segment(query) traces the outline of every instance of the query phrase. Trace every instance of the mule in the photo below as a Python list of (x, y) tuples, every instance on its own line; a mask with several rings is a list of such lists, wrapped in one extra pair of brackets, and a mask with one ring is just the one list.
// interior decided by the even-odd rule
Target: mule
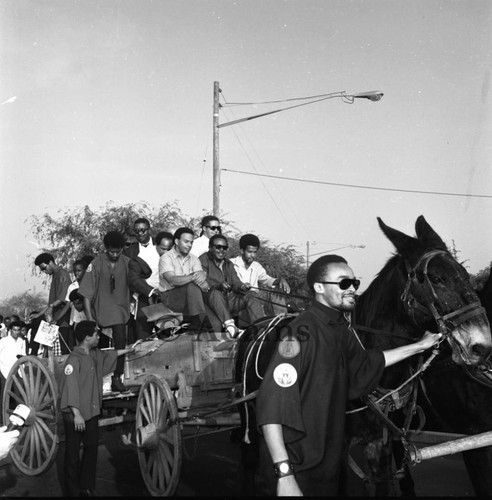
[[(415, 223), (416, 237), (411, 237), (386, 225), (378, 218), (379, 226), (384, 234), (393, 244), (396, 251), (366, 290), (359, 296), (353, 316), (359, 337), (366, 348), (384, 350), (413, 342), (421, 338), (426, 331), (441, 331), (450, 350), (453, 362), (458, 365), (481, 365), (491, 353), (492, 345), (489, 324), (466, 271), (449, 252), (444, 242), (421, 215)], [(388, 439), (387, 426), (377, 412), (366, 408), (347, 415), (347, 434), (351, 443), (357, 443), (361, 446), (369, 472), (365, 482), (367, 495), (390, 496), (396, 493), (392, 470), (392, 440)], [(274, 349), (280, 328), (296, 315), (285, 315), (263, 321), (246, 330), (238, 349), (236, 367), (236, 381), (242, 384), (242, 396), (258, 389)], [(255, 421), (254, 400), (245, 404), (240, 411), (244, 433), (243, 464), (247, 486), (253, 484), (254, 470), (258, 456), (258, 434)], [(420, 358), (414, 357), (384, 370), (380, 389), (373, 397), (379, 399), (381, 394), (399, 386), (417, 366)], [(414, 398), (407, 398), (400, 405), (400, 413), (411, 415), (415, 406)], [(411, 477), (406, 489), (412, 490)], [(358, 404), (362, 409), (367, 405), (365, 401)]]
[[(458, 365), (452, 361), (450, 349), (443, 349), (437, 358), (423, 375), (423, 385), (418, 404), (424, 409), (428, 421), (423, 430), (469, 434), (475, 434), (492, 431), (492, 374), (490, 361), (478, 367), (471, 367), (467, 365)], [(492, 496), (492, 447), (486, 447), (463, 452), (463, 459), (471, 481), (477, 496)], [(492, 272), (478, 295), (490, 323), (492, 317)]]

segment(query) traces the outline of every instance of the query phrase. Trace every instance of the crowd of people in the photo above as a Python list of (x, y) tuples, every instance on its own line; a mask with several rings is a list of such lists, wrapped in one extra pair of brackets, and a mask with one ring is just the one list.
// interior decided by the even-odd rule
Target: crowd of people
[[(34, 340), (41, 320), (58, 327), (58, 337), (52, 345), (54, 355), (69, 354), (76, 347), (75, 328), (80, 321), (87, 320), (94, 321), (101, 330), (100, 346), (121, 349), (134, 342), (160, 332), (162, 323), (149, 319), (148, 306), (161, 304), (164, 311), (182, 314), (182, 323), (193, 331), (212, 331), (222, 333), (222, 342), (233, 342), (244, 328), (264, 315), (264, 287), (288, 294), (291, 289), (284, 277), (271, 277), (256, 259), (261, 242), (255, 234), (245, 234), (239, 239), (240, 255), (228, 259), (229, 240), (223, 233), (218, 216), (208, 215), (201, 220), (200, 234), (196, 237), (192, 228), (180, 227), (173, 234), (167, 231), (154, 231), (148, 219), (139, 217), (134, 221), (132, 234), (124, 234), (118, 231), (108, 231), (103, 238), (104, 251), (97, 255), (83, 255), (72, 263), (71, 272), (58, 264), (54, 255), (46, 252), (36, 256), (34, 263), (40, 271), (51, 276), (48, 301), (44, 307), (30, 313), (25, 322), (15, 315), (0, 318), (0, 341), (0, 373), (4, 382), (17, 356), (23, 354), (46, 355), (46, 349)], [(121, 379), (124, 360), (119, 359), (110, 384), (113, 391), (126, 391)]]
[[(223, 343), (233, 345), (242, 334), (241, 326), (251, 324), (264, 315), (260, 293), (263, 287), (273, 287), (287, 295), (291, 291), (284, 277), (270, 277), (256, 258), (261, 243), (256, 235), (246, 234), (239, 239), (240, 255), (227, 259), (228, 238), (222, 234), (219, 218), (207, 215), (202, 221), (200, 236), (196, 239), (192, 228), (181, 227), (172, 234), (164, 231), (153, 236), (148, 219), (140, 218), (134, 222), (134, 242), (118, 231), (110, 231), (103, 237), (104, 253), (76, 260), (72, 267), (74, 282), (49, 252), (38, 255), (34, 264), (52, 277), (48, 303), (43, 309), (30, 315), (31, 332), (40, 318), (59, 327), (59, 351), (68, 354), (60, 387), (61, 408), (65, 429), (65, 470), (66, 491), (69, 496), (94, 496), (98, 435), (98, 418), (102, 409), (102, 376), (112, 372), (112, 391), (122, 391), (123, 355), (133, 350), (128, 343), (159, 333), (159, 322), (149, 320), (148, 308), (159, 304), (167, 311), (181, 314), (191, 331), (221, 332)], [(350, 322), (350, 314), (355, 305), (359, 283), (344, 257), (326, 254), (312, 263), (307, 272), (307, 281), (313, 301), (279, 336), (279, 341), (257, 395), (257, 425), (262, 437), (261, 470), (271, 495), (337, 495), (341, 467), (346, 403), (348, 399), (368, 394), (379, 382), (384, 368), (430, 348), (439, 341), (440, 335), (427, 332), (421, 340), (409, 345), (382, 352), (365, 350)], [(40, 349), (29, 335), (29, 327), (17, 317), (2, 318), (0, 346), (0, 374), (3, 382), (16, 358)], [(0, 427), (0, 457), (14, 445), (18, 435)], [(110, 345), (115, 349), (103, 351), (97, 348)], [(83, 455), (78, 454), (83, 443)]]

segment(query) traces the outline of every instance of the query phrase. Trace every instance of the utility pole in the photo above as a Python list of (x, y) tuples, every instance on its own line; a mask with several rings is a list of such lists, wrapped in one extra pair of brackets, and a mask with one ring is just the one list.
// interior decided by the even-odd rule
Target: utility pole
[(279, 109), (242, 118), (219, 124), (219, 112), (220, 106), (219, 99), (220, 89), (217, 80), (214, 84), (213, 126), (213, 215), (220, 218), (220, 178), (219, 155), (219, 128), (234, 125), (243, 122), (281, 112), (286, 110), (332, 98), (339, 98), (343, 100), (341, 101), (352, 104), (356, 98), (362, 98), (374, 101), (378, 101), (382, 98), (383, 93), (379, 91), (373, 91), (355, 94), (347, 94), (345, 91), (326, 94), (319, 99), (308, 102), (297, 104)]
[(219, 82), (214, 82), (214, 94), (213, 117), (213, 215), (220, 218), (220, 179), (219, 156), (219, 94), (220, 90), (219, 86)]

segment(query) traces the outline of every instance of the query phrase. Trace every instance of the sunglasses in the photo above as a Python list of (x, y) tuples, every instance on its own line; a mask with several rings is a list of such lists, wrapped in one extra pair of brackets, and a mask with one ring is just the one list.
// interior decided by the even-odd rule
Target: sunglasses
[(344, 278), (339, 281), (340, 282), (328, 281), (318, 281), (319, 283), (324, 284), (334, 284), (339, 286), (341, 290), (346, 290), (350, 288), (352, 285), (356, 290), (359, 288), (360, 284), (360, 280), (356, 279)]
[(215, 226), (203, 226), (211, 230), (215, 230), (220, 232), (221, 230), (221, 226), (219, 225)]
[(229, 248), (228, 245), (222, 245), (218, 244), (220, 245), (214, 245), (213, 244), (214, 248), (221, 250), (227, 250)]

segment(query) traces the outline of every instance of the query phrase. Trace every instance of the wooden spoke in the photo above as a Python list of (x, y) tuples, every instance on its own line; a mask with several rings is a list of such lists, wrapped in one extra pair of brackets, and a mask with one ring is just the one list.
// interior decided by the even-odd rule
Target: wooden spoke
[(26, 475), (38, 475), (48, 469), (55, 460), (58, 447), (57, 422), (58, 411), (57, 404), (58, 393), (54, 377), (41, 360), (34, 356), (26, 356), (16, 361), (7, 378), (3, 398), (3, 418), (5, 422), (18, 404), (23, 404), (29, 407), (30, 413), (25, 425), (22, 429), (20, 438), (17, 445), (11, 452), (11, 458), (16, 467)]
[(22, 379), (19, 380), (19, 378), (16, 374), (12, 374), (12, 373), (12, 370), (9, 374), (9, 378), (12, 375), (12, 381), (14, 385), (15, 383), (14, 391), (18, 392), (24, 404), (28, 404), (29, 400), (26, 392), (25, 391), (22, 381)]
[(179, 480), (182, 456), (182, 440), (180, 427), (173, 422), (178, 416), (177, 408), (174, 397), (166, 381), (155, 375), (150, 375), (145, 380), (140, 390), (137, 406), (136, 421), (137, 430), (144, 429), (149, 435), (148, 441), (142, 444), (137, 449), (141, 472), (149, 493), (154, 496), (170, 496), (174, 494)]
[(44, 399), (48, 390), (49, 390), (49, 380), (45, 378), (43, 386), (39, 392), (38, 391), (38, 396), (35, 403), (36, 405), (40, 405), (41, 403)]

